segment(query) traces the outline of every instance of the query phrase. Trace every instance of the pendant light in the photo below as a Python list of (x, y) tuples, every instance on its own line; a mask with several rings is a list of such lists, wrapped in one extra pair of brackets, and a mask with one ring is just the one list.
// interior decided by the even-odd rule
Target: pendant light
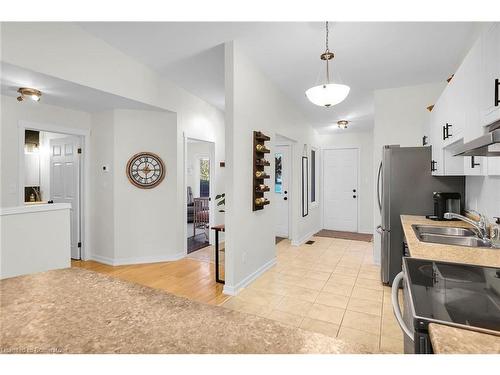
[(320, 59), (326, 61), (326, 83), (308, 89), (305, 93), (308, 99), (314, 104), (320, 106), (329, 107), (337, 104), (343, 101), (349, 93), (351, 87), (341, 84), (330, 83), (329, 65), (329, 61), (334, 58), (334, 53), (329, 50), (328, 40), (329, 34), (328, 22), (326, 22), (326, 49), (324, 53), (320, 55)]

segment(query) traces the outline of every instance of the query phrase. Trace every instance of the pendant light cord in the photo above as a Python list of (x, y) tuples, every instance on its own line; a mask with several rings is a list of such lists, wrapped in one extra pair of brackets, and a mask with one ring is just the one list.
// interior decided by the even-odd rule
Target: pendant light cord
[[(329, 53), (329, 24), (327, 20), (326, 22), (326, 48), (325, 53)], [(327, 59), (326, 62), (326, 72), (327, 84), (330, 84), (329, 71), (329, 59)]]

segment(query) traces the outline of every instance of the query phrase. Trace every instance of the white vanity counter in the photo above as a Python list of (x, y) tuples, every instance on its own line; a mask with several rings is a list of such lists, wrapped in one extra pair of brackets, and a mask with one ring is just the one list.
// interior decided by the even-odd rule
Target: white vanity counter
[(64, 203), (56, 204), (42, 204), (0, 208), (0, 279), (49, 270), (71, 267), (71, 250), (70, 213), (71, 205)]

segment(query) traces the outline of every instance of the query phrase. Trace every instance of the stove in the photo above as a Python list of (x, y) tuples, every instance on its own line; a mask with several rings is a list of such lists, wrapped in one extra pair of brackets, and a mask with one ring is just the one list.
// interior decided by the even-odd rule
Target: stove
[(487, 267), (409, 258), (403, 258), (403, 271), (400, 277), (404, 280), (404, 313), (400, 324), (406, 334), (405, 341), (405, 352), (416, 353), (428, 353), (433, 351), (428, 335), (428, 325), (433, 322), (493, 334), (500, 335), (500, 268)]

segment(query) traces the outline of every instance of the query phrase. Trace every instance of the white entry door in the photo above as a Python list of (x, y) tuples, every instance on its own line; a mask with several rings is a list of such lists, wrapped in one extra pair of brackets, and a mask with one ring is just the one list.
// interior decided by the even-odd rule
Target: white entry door
[(324, 162), (323, 175), (324, 187), (323, 185), (324, 217), (324, 228), (326, 229), (342, 231), (357, 232), (358, 228), (358, 149), (337, 149), (333, 150), (324, 150), (323, 160)]
[(65, 137), (50, 140), (50, 199), (55, 203), (71, 203), (71, 208), (70, 212), (71, 222), (71, 258), (76, 259), (81, 259), (80, 249), (80, 156), (79, 152), (80, 144), (80, 139), (77, 137)]
[(290, 146), (286, 145), (279, 145), (275, 147), (275, 173), (274, 196), (274, 202), (276, 202), (276, 236), (287, 238), (289, 237), (289, 205), (291, 194), (289, 193), (290, 171)]

